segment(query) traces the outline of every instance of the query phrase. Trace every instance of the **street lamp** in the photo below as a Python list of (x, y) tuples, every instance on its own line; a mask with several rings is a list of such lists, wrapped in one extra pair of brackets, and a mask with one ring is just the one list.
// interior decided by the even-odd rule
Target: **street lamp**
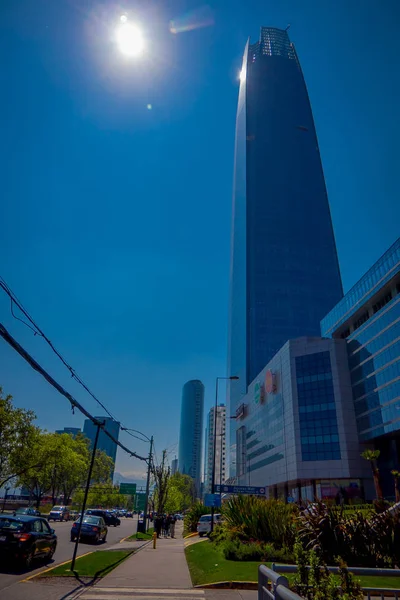
[[(214, 495), (215, 491), (215, 480), (216, 464), (215, 466), (216, 458), (216, 442), (217, 434), (216, 436), (217, 414), (218, 400), (219, 380), (237, 380), (240, 378), (237, 376), (231, 376), (229, 377), (217, 377), (216, 380), (215, 403), (214, 416), (214, 424), (213, 447), (213, 456), (212, 471), (211, 490), (211, 494)], [(212, 516), (211, 521), (211, 532), (213, 531), (214, 525), (214, 506), (211, 506), (211, 513)]]
[(153, 442), (153, 436), (150, 438), (138, 430), (127, 428), (121, 426), (121, 430), (133, 433), (138, 433), (146, 439), (140, 441), (147, 441), (150, 443), (150, 447), (148, 459), (148, 465), (146, 487), (145, 506), (144, 510), (144, 514), (145, 532), (147, 531), (147, 519), (148, 507), (149, 495), (150, 481), (152, 460)]

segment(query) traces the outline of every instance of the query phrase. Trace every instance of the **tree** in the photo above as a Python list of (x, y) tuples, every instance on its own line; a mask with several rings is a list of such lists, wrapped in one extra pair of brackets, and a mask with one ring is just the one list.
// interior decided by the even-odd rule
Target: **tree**
[(171, 513), (182, 512), (192, 506), (196, 499), (195, 482), (189, 475), (185, 475), (178, 472), (169, 478), (166, 506), (165, 508), (166, 512)]
[(112, 474), (114, 469), (114, 463), (111, 457), (109, 457), (104, 451), (96, 449), (96, 451), (94, 464), (93, 468), (91, 481), (94, 483), (110, 483)]
[(167, 501), (168, 491), (168, 485), (170, 477), (170, 467), (166, 463), (167, 453), (165, 449), (162, 454), (162, 458), (161, 462), (159, 466), (153, 466), (152, 470), (155, 481), (156, 491), (155, 489), (154, 498), (155, 506), (158, 514), (163, 514), (165, 511)]
[[(117, 506), (120, 507), (125, 507), (128, 505), (129, 497), (119, 493), (119, 486), (115, 486), (110, 483), (102, 483), (98, 484), (93, 484), (89, 489), (87, 501), (87, 507), (96, 507), (109, 508)], [(73, 505), (78, 507), (78, 508), (82, 506), (84, 495), (84, 487), (76, 490), (73, 496)]]
[(14, 407), (11, 395), (3, 396), (3, 391), (0, 386), (0, 488), (9, 481), (20, 476), (33, 466), (40, 467), (33, 449), (39, 430), (33, 423), (36, 417), (33, 411)]
[(50, 434), (44, 431), (40, 431), (36, 438), (34, 447), (32, 449), (37, 462), (35, 466), (30, 468), (18, 477), (18, 483), (28, 488), (31, 495), (34, 499), (37, 508), (39, 508), (40, 503), (44, 495), (51, 493), (54, 499), (57, 493), (57, 471), (56, 467), (59, 457), (59, 447), (55, 438), (56, 434)]
[(383, 496), (381, 486), (379, 470), (377, 465), (377, 461), (380, 455), (380, 451), (376, 450), (366, 449), (361, 455), (365, 460), (369, 461), (371, 466), (375, 488), (376, 496), (378, 500), (382, 500)]
[(400, 502), (400, 493), (398, 485), (399, 480), (400, 476), (400, 472), (396, 470), (392, 470), (391, 473), (394, 479), (395, 497), (396, 503)]

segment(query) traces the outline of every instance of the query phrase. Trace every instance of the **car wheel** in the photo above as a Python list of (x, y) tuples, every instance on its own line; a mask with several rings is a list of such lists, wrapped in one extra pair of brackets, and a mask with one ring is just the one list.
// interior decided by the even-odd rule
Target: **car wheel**
[(31, 567), (34, 559), (34, 549), (31, 549), (25, 557), (24, 556), (23, 563), (24, 567), (28, 569)]
[(199, 537), (203, 537), (204, 535), (204, 533), (203, 532), (199, 532)]
[(53, 557), (56, 549), (56, 545), (52, 546), (46, 558), (46, 559), (50, 561)]
[(76, 538), (73, 536), (71, 536), (70, 540), (71, 542), (75, 542)]
[(106, 533), (103, 539), (103, 543), (106, 543), (107, 538), (107, 534)]
[(94, 543), (97, 544), (98, 544), (100, 539), (98, 534), (94, 539)]

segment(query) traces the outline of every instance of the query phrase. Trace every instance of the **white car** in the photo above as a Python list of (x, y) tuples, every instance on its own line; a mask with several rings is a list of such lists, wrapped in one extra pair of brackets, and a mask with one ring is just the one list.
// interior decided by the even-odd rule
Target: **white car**
[[(212, 517), (211, 513), (206, 515), (202, 515), (199, 520), (197, 524), (197, 531), (200, 537), (207, 535), (211, 532), (211, 521)], [(214, 514), (214, 526), (221, 523), (221, 514)]]

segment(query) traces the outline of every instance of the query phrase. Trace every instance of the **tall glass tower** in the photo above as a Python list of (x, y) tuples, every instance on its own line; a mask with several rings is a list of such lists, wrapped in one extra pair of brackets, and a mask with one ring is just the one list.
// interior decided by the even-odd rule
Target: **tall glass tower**
[(203, 429), (204, 393), (204, 384), (199, 380), (190, 380), (183, 386), (182, 397), (179, 448), (178, 469), (180, 473), (189, 475), (194, 479), (197, 493), (200, 496)]
[[(246, 43), (241, 73), (236, 128), (232, 228), (228, 357), (228, 375), (238, 375), (240, 380), (228, 385), (228, 417), (234, 413), (249, 384), (287, 340), (305, 335), (320, 336), (320, 321), (339, 300), (343, 294), (330, 212), (312, 111), (303, 75), (294, 45), (290, 41), (286, 30), (262, 27), (260, 40), (254, 44)], [(235, 441), (235, 426), (231, 420), (231, 468)]]

